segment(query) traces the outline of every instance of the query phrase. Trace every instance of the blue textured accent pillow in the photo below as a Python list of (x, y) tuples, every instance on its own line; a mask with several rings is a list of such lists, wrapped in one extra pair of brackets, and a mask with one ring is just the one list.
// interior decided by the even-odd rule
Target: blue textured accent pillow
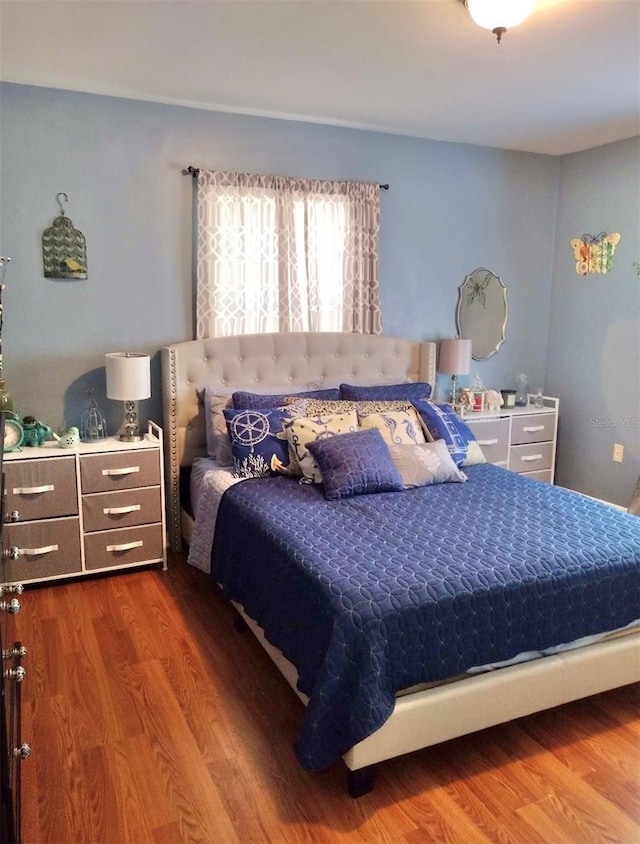
[(339, 391), (336, 387), (332, 389), (323, 389), (299, 392), (288, 392), (284, 394), (279, 394), (265, 395), (257, 393), (245, 391), (237, 391), (233, 393), (232, 398), (233, 407), (237, 409), (258, 409), (271, 408), (286, 405), (286, 399), (290, 397), (310, 399), (339, 400)]
[(356, 401), (367, 400), (400, 400), (404, 399), (410, 401), (429, 398), (432, 390), (431, 385), (425, 382), (403, 382), (405, 383), (368, 386), (351, 385), (346, 383), (340, 384), (340, 399)]
[(379, 431), (375, 429), (368, 429), (317, 440), (307, 445), (316, 460), (322, 474), (326, 499), (337, 500), (358, 495), (382, 492), (398, 491), (403, 489), (403, 480), (395, 466), (388, 449)]
[(260, 477), (278, 474), (289, 474), (290, 457), (287, 437), (283, 429), (283, 421), (291, 419), (292, 415), (287, 407), (277, 407), (258, 410), (225, 408), (223, 412), (230, 438), (235, 474), (241, 477)]
[(455, 464), (459, 467), (464, 464), (470, 443), (475, 442), (476, 438), (464, 421), (457, 415), (451, 405), (425, 401), (413, 400), (412, 403), (420, 416), (422, 421), (433, 440), (444, 439)]

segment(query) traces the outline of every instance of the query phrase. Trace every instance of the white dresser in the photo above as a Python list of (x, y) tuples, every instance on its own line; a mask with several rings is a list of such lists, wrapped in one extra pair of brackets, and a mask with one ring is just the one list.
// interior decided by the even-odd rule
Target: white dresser
[[(553, 484), (554, 479), (559, 407), (559, 398), (544, 397), (544, 408), (538, 408), (531, 404), (510, 408), (500, 408), (495, 411), (469, 412), (462, 417), (474, 434), (488, 462)], [(533, 395), (528, 399), (533, 402)]]
[(5, 577), (8, 582), (38, 582), (129, 568), (158, 562), (167, 565), (165, 529), (162, 430), (150, 420), (148, 432), (140, 442), (122, 442), (114, 437), (95, 443), (80, 443), (73, 448), (62, 449), (54, 442), (4, 454), (5, 495), (3, 536)]

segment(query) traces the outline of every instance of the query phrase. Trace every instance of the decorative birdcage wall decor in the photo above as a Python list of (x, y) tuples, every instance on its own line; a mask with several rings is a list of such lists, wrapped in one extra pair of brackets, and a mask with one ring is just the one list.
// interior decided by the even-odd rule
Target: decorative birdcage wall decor
[(69, 279), (88, 279), (86, 240), (84, 234), (74, 227), (70, 218), (66, 216), (61, 197), (68, 203), (67, 193), (59, 192), (56, 197), (61, 209), (60, 215), (54, 219), (52, 225), (43, 232), (42, 241), (44, 276), (48, 278)]

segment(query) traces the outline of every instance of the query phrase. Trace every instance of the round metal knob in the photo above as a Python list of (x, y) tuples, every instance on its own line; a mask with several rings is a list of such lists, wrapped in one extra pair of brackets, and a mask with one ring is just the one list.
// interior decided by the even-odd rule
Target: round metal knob
[(0, 587), (0, 597), (1, 597), (8, 593), (22, 594), (24, 590), (24, 586), (21, 584), (2, 584)]
[(11, 679), (18, 683), (22, 682), (22, 681), (26, 675), (26, 669), (22, 666), (15, 667), (17, 668), (7, 669), (4, 673), (4, 677), (7, 679)]
[(15, 560), (19, 559), (21, 555), (21, 549), (16, 546), (11, 546), (7, 553), (10, 559)]
[(3, 659), (9, 659), (15, 657), (25, 657), (27, 654), (27, 650), (26, 646), (22, 645), (18, 645), (13, 647), (12, 649), (3, 649), (2, 654)]
[(18, 510), (12, 510), (9, 515), (8, 520), (8, 521), (12, 522), (16, 522), (20, 521), (21, 517), (20, 511)]
[(14, 756), (19, 759), (25, 759), (30, 756), (31, 752), (31, 748), (29, 744), (23, 743), (20, 747), (14, 748), (13, 753)]
[(17, 598), (13, 598), (9, 601), (0, 601), (0, 610), (11, 614), (15, 614), (19, 612), (21, 608), (20, 602)]

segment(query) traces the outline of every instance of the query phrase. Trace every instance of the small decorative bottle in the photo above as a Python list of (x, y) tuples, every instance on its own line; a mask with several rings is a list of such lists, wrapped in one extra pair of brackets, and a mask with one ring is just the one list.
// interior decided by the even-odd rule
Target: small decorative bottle
[(0, 378), (0, 412), (5, 411), (13, 411), (13, 403), (12, 398), (6, 388), (6, 385), (4, 379)]
[(516, 386), (517, 386), (515, 398), (515, 406), (526, 406), (527, 402), (527, 391), (529, 379), (528, 375), (525, 373), (521, 373), (516, 376)]

